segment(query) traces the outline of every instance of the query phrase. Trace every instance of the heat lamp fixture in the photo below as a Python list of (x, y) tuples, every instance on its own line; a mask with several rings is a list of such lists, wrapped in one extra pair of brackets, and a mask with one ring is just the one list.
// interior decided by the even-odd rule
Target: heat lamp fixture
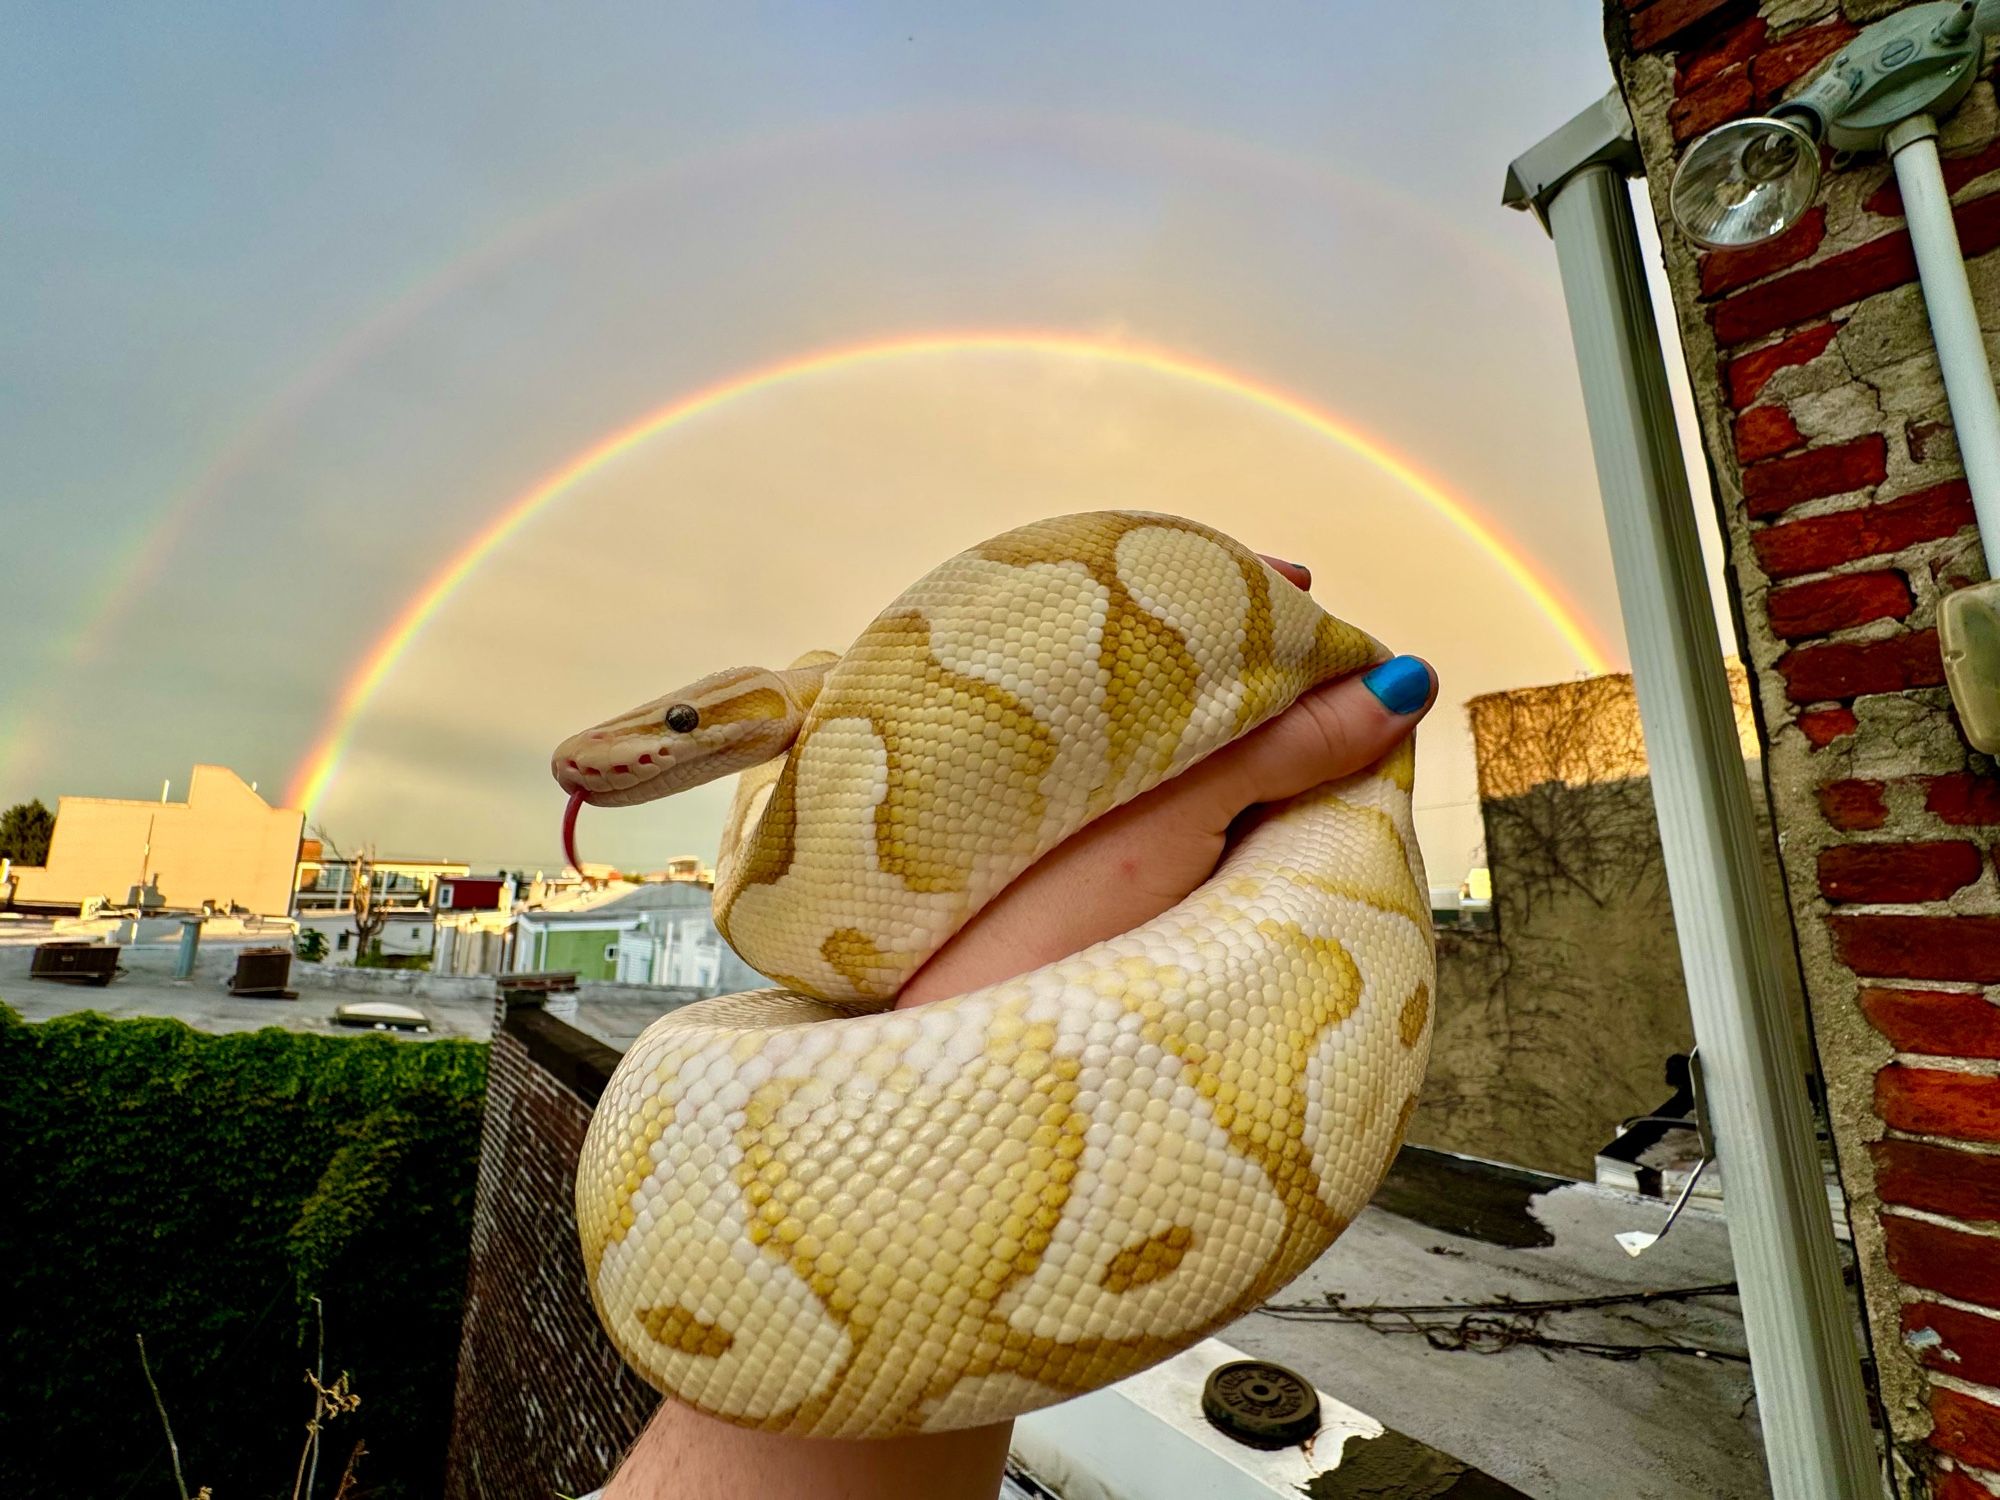
[(1682, 158), (1668, 194), (1674, 220), (1687, 236), (1710, 250), (1739, 248), (1771, 240), (1798, 222), (1817, 193), (1822, 143), (1845, 155), (1883, 149), (1890, 157), (1902, 196), (1921, 285), (1991, 581), (1953, 591), (1940, 602), (1938, 623), (1949, 690), (1969, 740), (1979, 750), (2000, 754), (2000, 410), (1936, 151), (1937, 119), (1953, 110), (1972, 88), (1987, 35), (2000, 31), (2000, 0), (1939, 0), (1914, 6), (1872, 24), (1829, 61), (1803, 92), (1761, 117), (1732, 120), (1699, 137)]

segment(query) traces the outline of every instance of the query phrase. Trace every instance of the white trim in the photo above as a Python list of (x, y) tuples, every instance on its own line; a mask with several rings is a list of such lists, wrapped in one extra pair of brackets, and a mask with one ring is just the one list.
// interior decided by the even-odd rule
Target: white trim
[(1251, 1357), (1219, 1340), (1207, 1339), (1179, 1355), (1108, 1388), (1026, 1415), (1015, 1422), (1010, 1452), (1040, 1481), (1063, 1496), (1106, 1500), (1161, 1500), (1165, 1497), (1199, 1497), (1204, 1500), (1292, 1500), (1320, 1474), (1338, 1467), (1349, 1437), (1379, 1437), (1384, 1424), (1320, 1391), (1321, 1429), (1311, 1443), (1267, 1452), (1240, 1444), (1212, 1426), (1202, 1412), (1201, 1395), (1209, 1373), (1222, 1364)]

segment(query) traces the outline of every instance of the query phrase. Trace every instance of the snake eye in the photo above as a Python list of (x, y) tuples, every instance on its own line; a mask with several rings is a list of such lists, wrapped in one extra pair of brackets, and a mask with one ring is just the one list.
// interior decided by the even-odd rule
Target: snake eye
[(690, 733), (699, 725), (699, 712), (693, 705), (686, 703), (675, 703), (668, 708), (665, 715), (665, 723), (668, 728), (681, 733)]

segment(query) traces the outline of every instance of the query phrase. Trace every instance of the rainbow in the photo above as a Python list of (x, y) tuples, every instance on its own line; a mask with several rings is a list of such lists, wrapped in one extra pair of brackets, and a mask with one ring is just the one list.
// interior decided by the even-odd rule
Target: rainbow
[(905, 359), (974, 353), (1016, 352), (1088, 360), (1146, 370), (1237, 397), (1297, 422), (1354, 454), (1413, 493), (1495, 563), (1557, 631), (1584, 669), (1596, 675), (1611, 670), (1606, 652), (1576, 611), (1525, 555), (1470, 506), (1383, 444), (1295, 396), (1214, 364), (1156, 347), (1053, 331), (980, 331), (919, 334), (827, 349), (759, 367), (669, 402), (603, 437), (518, 496), (456, 552), (401, 609), (353, 671), (288, 783), (285, 806), (311, 810), (327, 790), (370, 700), (439, 609), (492, 552), (540, 512), (581, 483), (650, 440), (743, 396), (826, 374)]
[(46, 743), (53, 688), (62, 666), (79, 667), (106, 653), (120, 628), (168, 567), (201, 518), (321, 399), (452, 297), (617, 208), (653, 192), (703, 187), (826, 156), (948, 151), (1008, 144), (1094, 156), (1123, 169), (1135, 159), (1162, 161), (1236, 186), (1249, 182), (1274, 196), (1311, 197), (1392, 216), (1509, 283), (1516, 296), (1548, 304), (1553, 284), (1403, 189), (1253, 142), (1169, 123), (1058, 112), (1017, 113), (959, 109), (850, 119), (739, 141), (592, 187), (512, 224), (441, 265), (416, 272), (399, 291), (284, 384), (151, 519), (135, 527), (98, 572), (99, 585), (69, 627), (49, 643), (50, 669), (10, 708), (0, 732), (0, 776), (19, 771), (28, 746)]

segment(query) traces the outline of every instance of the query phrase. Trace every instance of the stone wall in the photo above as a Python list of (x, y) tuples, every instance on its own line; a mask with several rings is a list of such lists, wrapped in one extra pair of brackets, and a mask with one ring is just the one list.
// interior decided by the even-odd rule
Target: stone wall
[(586, 1494), (603, 1483), (620, 1453), (634, 1440), (660, 1399), (624, 1365), (599, 1327), (586, 1286), (572, 1203), (575, 1166), (592, 1110), (619, 1055), (533, 1006), (514, 1006), (500, 1020), (491, 1048), (470, 1264), (446, 1483), (449, 1500)]
[[(1841, 1170), (1849, 1199), (1877, 1362), (1905, 1492), (1962, 1498), (2000, 1493), (2000, 975), (2000, 885), (1992, 863), (2000, 828), (2000, 783), (1991, 760), (1967, 749), (1948, 701), (1934, 623), (1939, 595), (1984, 573), (1892, 171), (1879, 153), (1828, 167), (1813, 209), (1791, 232), (1756, 249), (1702, 254), (1672, 226), (1665, 195), (1680, 149), (1703, 130), (1802, 88), (1817, 65), (1894, 5), (1877, 0), (1608, 0), (1606, 38), (1640, 136), (1727, 547), (1729, 576), (1764, 740), (1767, 776)], [(1990, 59), (1971, 96), (1944, 125), (1941, 144), (1983, 324), (2000, 324), (2000, 146)]]
[[(1638, 712), (1630, 675), (1617, 674), (1484, 696), (1469, 704), (1495, 915), (1492, 931), (1440, 929), (1436, 1019), (1430, 1067), (1408, 1137), (1415, 1143), (1588, 1180), (1595, 1156), (1626, 1118), (1650, 1112), (1668, 1098), (1665, 1064), (1694, 1041)], [(1731, 672), (1746, 750), (1756, 749), (1746, 682), (1740, 669)], [(1781, 880), (1773, 857), (1766, 872), (1773, 908), (1783, 909)], [(1745, 768), (1761, 816), (1761, 776), (1755, 764)], [(1794, 974), (1787, 987), (1805, 1029)]]
[[(1625, 1118), (1649, 1113), (1666, 1099), (1665, 1060), (1694, 1045), (1648, 779), (1640, 777), (1575, 787), (1557, 783), (1484, 807), (1495, 916), (1493, 931), (1440, 929), (1436, 1016), (1431, 1061), (1407, 1138), (1417, 1144), (1587, 1180), (1594, 1173), (1594, 1156)], [(1632, 842), (1617, 861), (1577, 865), (1584, 883), (1522, 878), (1523, 868), (1585, 853), (1593, 839), (1568, 835), (1608, 824), (1628, 831)]]

